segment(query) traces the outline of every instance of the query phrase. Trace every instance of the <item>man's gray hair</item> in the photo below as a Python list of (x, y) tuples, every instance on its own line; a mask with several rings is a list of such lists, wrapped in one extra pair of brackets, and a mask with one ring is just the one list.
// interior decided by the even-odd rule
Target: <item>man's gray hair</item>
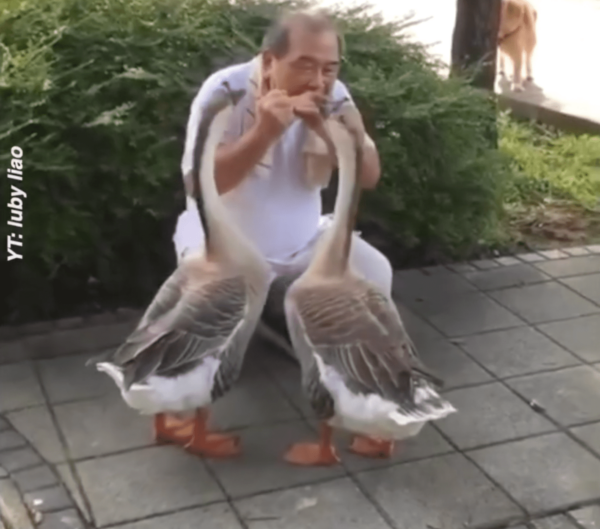
[(278, 18), (267, 31), (264, 37), (262, 45), (262, 51), (270, 51), (275, 57), (280, 58), (286, 55), (289, 50), (289, 38), (290, 30), (296, 26), (300, 26), (304, 29), (312, 33), (319, 33), (327, 31), (333, 32), (337, 35), (339, 53), (342, 54), (343, 41), (340, 33), (334, 22), (323, 9), (315, 11), (299, 11), (288, 13)]

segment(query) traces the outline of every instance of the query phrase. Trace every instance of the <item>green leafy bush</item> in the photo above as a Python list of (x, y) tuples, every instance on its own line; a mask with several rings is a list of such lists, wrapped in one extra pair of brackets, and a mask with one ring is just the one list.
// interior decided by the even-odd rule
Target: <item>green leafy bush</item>
[(514, 171), (514, 178), (510, 180), (506, 193), (506, 202), (511, 203), (535, 204), (547, 199), (566, 200), (588, 209), (600, 211), (600, 136), (567, 134), (544, 125), (512, 119), (508, 113), (502, 113), (499, 120), (500, 140), (500, 148), (511, 160)]
[[(184, 205), (179, 167), (190, 103), (203, 80), (219, 67), (250, 58), (256, 51), (266, 27), (278, 9), (295, 4), (217, 0), (9, 0), (0, 15), (0, 166), (7, 167), (11, 145), (23, 147), (25, 164), (25, 201), (24, 260), (4, 264), (11, 288), (3, 314), (18, 320), (49, 317), (82, 310), (84, 304), (146, 304), (176, 263), (171, 238), (177, 216)], [(493, 233), (500, 209), (500, 196), (507, 168), (494, 146), (495, 108), (488, 98), (456, 80), (441, 81), (422, 49), (402, 37), (402, 24), (385, 24), (367, 13), (367, 6), (336, 13), (346, 34), (346, 53), (342, 77), (349, 85), (380, 148), (385, 173), (379, 189), (366, 199), (365, 211), (373, 213), (410, 249), (435, 244), (455, 254)]]

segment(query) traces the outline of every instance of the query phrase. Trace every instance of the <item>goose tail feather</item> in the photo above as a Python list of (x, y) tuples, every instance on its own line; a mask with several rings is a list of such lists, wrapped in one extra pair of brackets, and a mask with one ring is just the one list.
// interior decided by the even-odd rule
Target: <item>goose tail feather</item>
[(400, 426), (404, 426), (412, 423), (433, 421), (442, 419), (453, 413), (457, 412), (456, 408), (448, 401), (444, 399), (428, 384), (424, 384), (415, 388), (414, 394), (414, 398), (409, 409), (400, 409), (390, 412), (389, 417)]

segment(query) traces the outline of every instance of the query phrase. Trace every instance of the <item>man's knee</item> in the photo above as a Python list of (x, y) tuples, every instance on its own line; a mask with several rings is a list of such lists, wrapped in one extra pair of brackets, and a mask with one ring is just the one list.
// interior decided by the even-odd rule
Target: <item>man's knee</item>
[(191, 250), (196, 250), (202, 247), (204, 239), (204, 233), (199, 216), (192, 211), (186, 210), (178, 217), (177, 223), (173, 237), (173, 241), (178, 262)]
[(376, 284), (387, 294), (391, 295), (393, 275), (393, 269), (389, 260), (385, 255), (373, 246), (356, 236), (353, 242), (352, 254), (351, 255), (352, 263), (356, 270), (364, 275), (366, 279)]

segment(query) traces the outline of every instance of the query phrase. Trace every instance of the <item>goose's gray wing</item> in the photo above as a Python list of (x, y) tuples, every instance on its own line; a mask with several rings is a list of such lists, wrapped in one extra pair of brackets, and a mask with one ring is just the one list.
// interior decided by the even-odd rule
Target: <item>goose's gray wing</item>
[(161, 286), (151, 303), (146, 310), (139, 323), (137, 329), (145, 327), (148, 323), (157, 319), (175, 307), (181, 298), (184, 281), (184, 275), (181, 267), (178, 267)]
[(142, 381), (151, 374), (162, 376), (174, 376), (194, 366), (206, 356), (220, 354), (228, 350), (229, 346), (235, 343), (235, 335), (245, 320), (248, 310), (246, 286), (243, 276), (224, 278), (213, 278), (194, 288), (188, 287), (183, 290), (175, 306), (156, 320), (151, 321), (135, 330), (114, 354), (111, 362), (123, 368), (126, 388), (134, 383)]
[(342, 375), (351, 390), (363, 393), (376, 393), (397, 402), (406, 402), (409, 406), (413, 396), (413, 383), (415, 378), (425, 378), (440, 385), (440, 380), (427, 370), (420, 360), (395, 307), (390, 299), (364, 282), (351, 280), (344, 283), (321, 284), (312, 288), (297, 289), (292, 296), (293, 305), (301, 331), (296, 330), (293, 334), (301, 349), (308, 347), (318, 355), (326, 365), (330, 366)]

